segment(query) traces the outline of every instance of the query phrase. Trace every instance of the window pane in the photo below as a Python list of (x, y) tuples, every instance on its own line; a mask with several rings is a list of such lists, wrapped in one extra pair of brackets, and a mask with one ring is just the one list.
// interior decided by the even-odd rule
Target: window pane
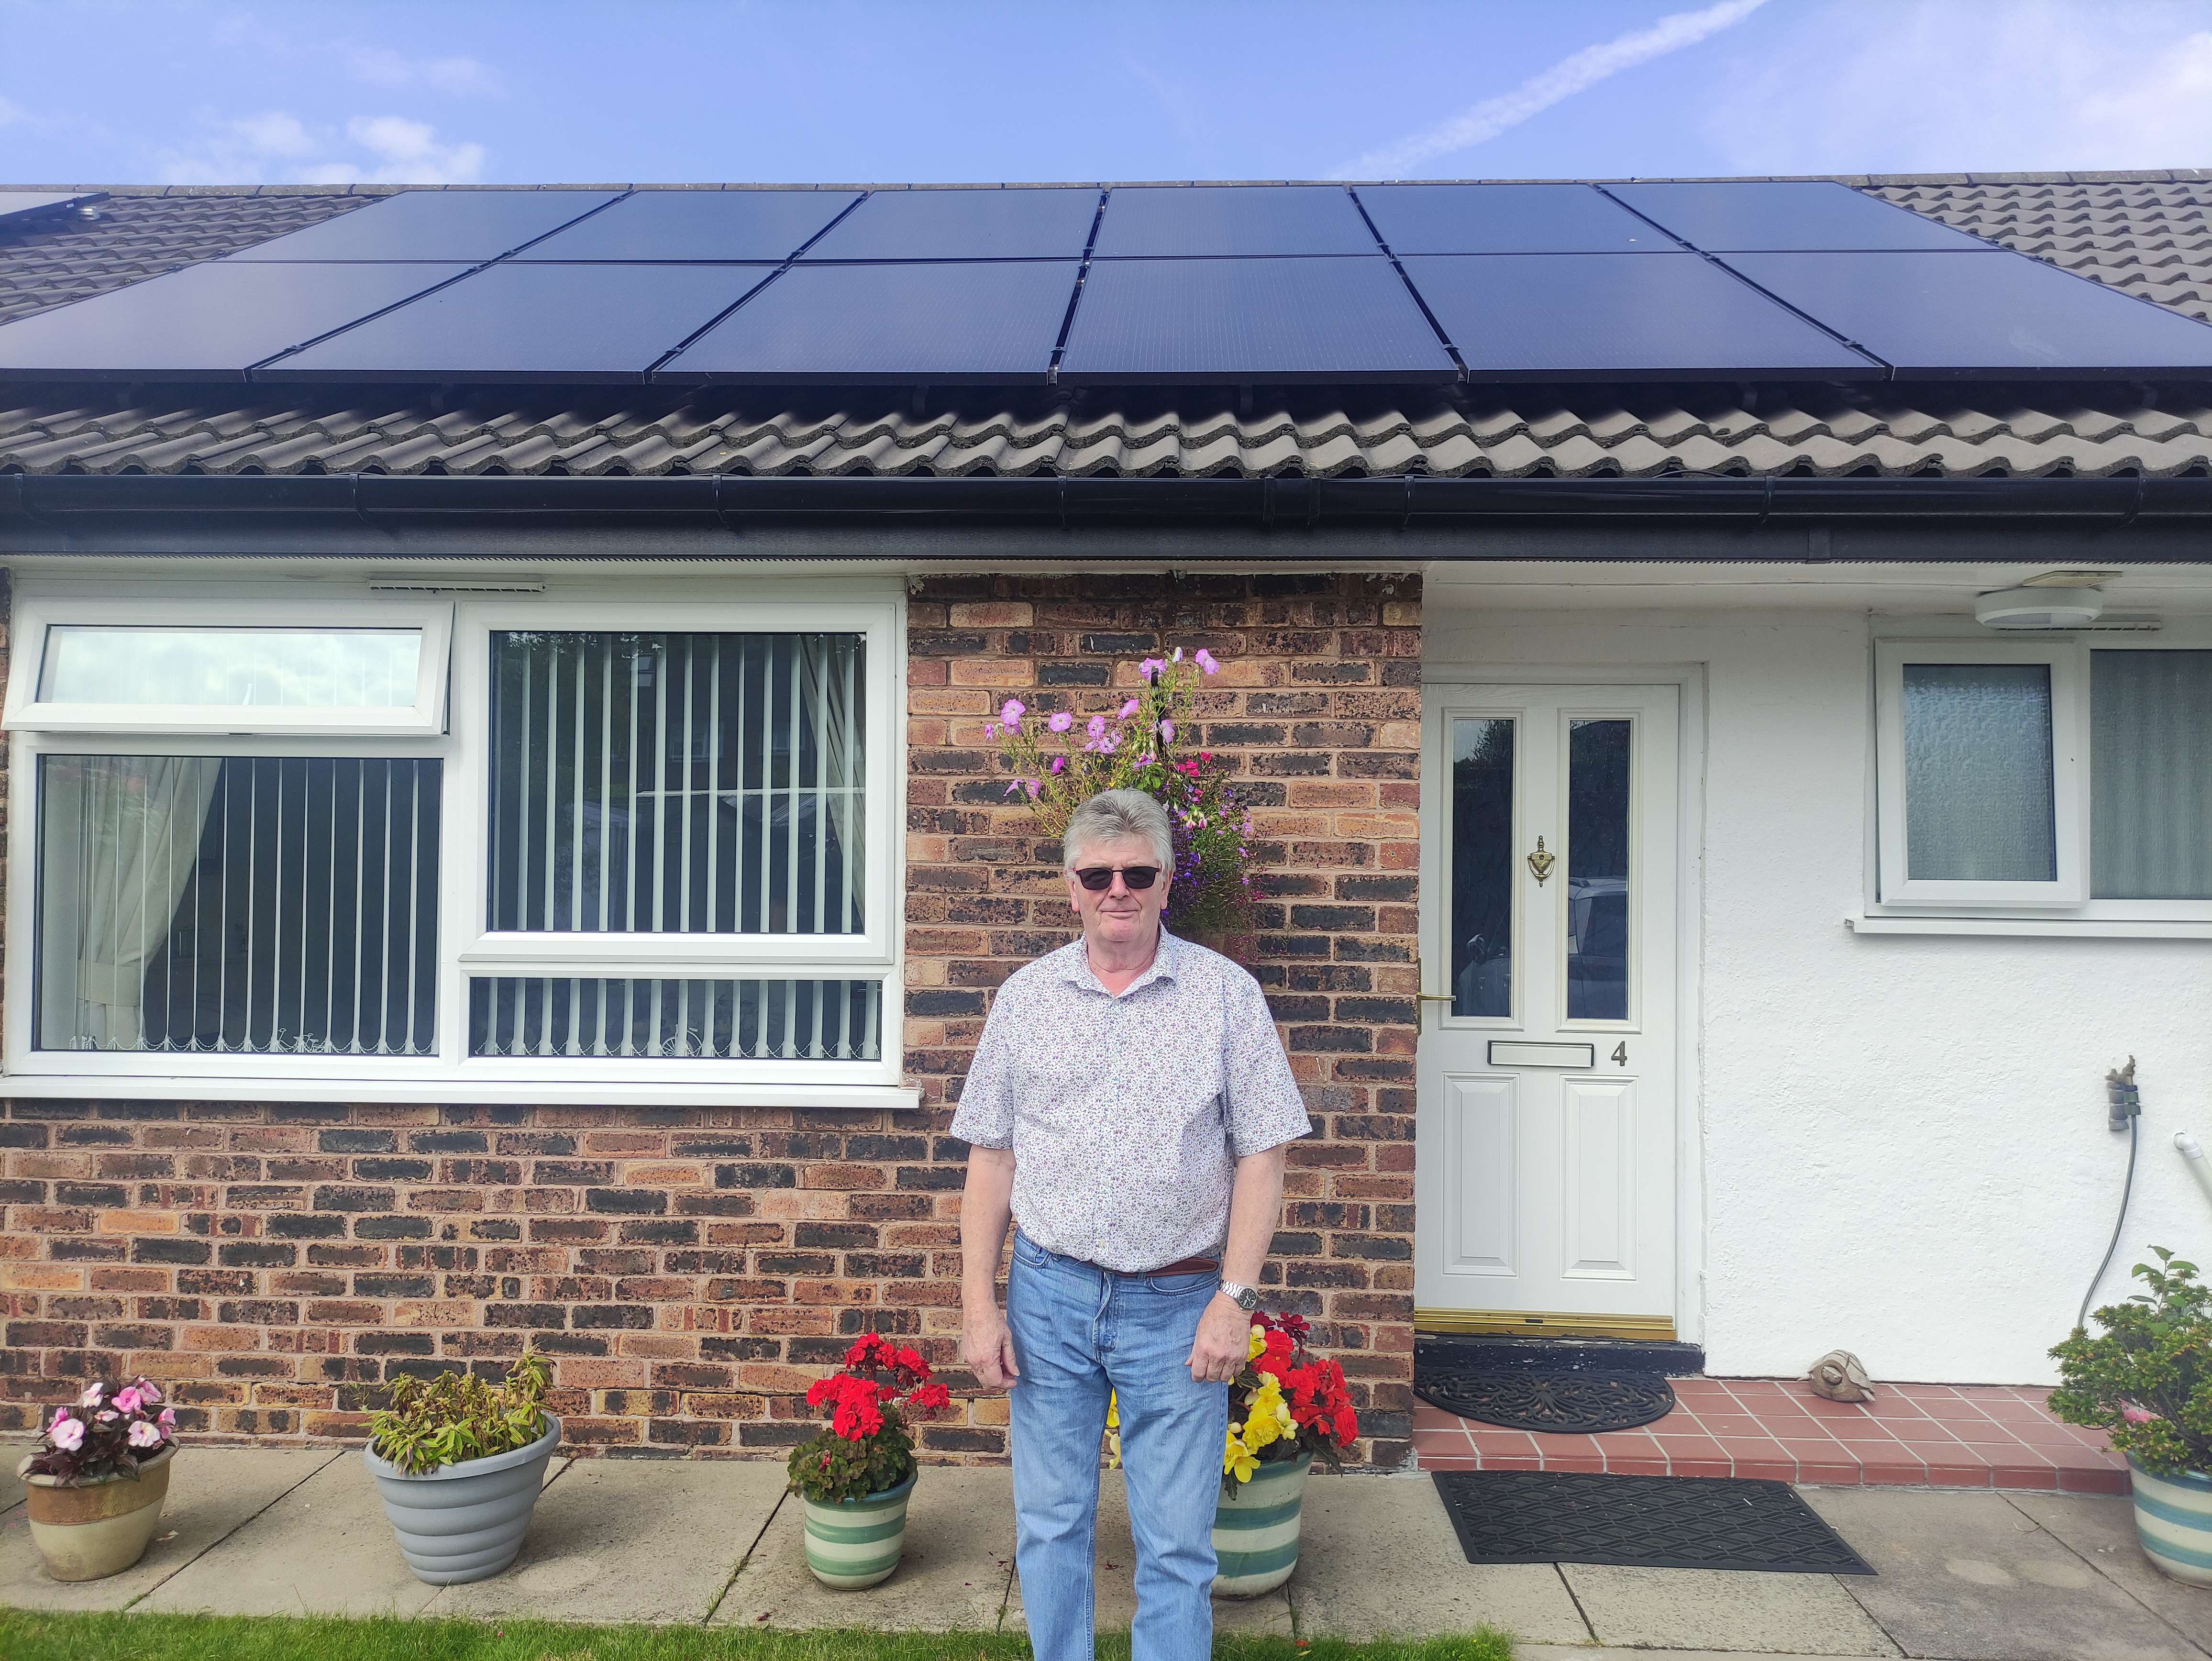
[(1631, 770), (1633, 723), (1626, 720), (1571, 721), (1568, 748), (1567, 941), (1567, 1011), (1569, 1019), (1623, 1020), (1628, 1018), (1628, 984)]
[(1515, 721), (1503, 717), (1454, 721), (1452, 888), (1452, 1013), (1457, 1016), (1508, 1017), (1511, 1012)]
[(40, 1049), (238, 1053), (426, 1055), (434, 1052), (440, 763), (433, 760), (54, 756), (40, 758), (37, 1039)]
[(493, 749), (489, 925), (493, 930), (734, 934), (850, 934), (862, 932), (866, 755), (863, 639), (860, 635), (532, 633), (493, 634)]
[(2093, 893), (2099, 898), (2212, 899), (2212, 651), (2098, 650), (2092, 653)]
[(226, 707), (409, 708), (416, 704), (422, 631), (413, 629), (203, 628), (198, 629), (56, 625), (48, 628), (38, 696), (39, 703)]
[(487, 977), (470, 982), (471, 1055), (479, 1056), (877, 1061), (880, 1056), (882, 984), (879, 981)]
[(2051, 671), (2043, 664), (1904, 665), (1902, 714), (1908, 877), (1916, 880), (2052, 882), (2057, 877)]

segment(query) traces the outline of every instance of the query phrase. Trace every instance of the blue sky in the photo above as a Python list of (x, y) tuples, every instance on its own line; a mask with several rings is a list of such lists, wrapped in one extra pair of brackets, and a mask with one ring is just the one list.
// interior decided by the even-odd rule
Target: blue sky
[(13, 183), (836, 181), (1557, 176), (2120, 168), (2212, 165), (2212, 0), (1364, 0), (1324, 5), (1301, 0), (362, 0), (222, 4), (195, 0), (0, 0), (0, 179)]

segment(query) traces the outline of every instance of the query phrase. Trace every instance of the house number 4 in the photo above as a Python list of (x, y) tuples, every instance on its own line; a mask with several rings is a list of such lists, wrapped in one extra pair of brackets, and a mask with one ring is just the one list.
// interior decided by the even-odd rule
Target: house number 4
[(1627, 1063), (1627, 1053), (1625, 1041), (1622, 1041), (1612, 1053), (1609, 1058), (1617, 1065), (1625, 1068)]

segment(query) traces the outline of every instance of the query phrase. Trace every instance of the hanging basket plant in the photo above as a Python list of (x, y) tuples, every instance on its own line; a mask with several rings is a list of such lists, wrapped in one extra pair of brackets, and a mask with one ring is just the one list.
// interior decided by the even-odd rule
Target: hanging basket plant
[(1260, 888), (1251, 849), (1252, 820), (1228, 767), (1210, 752), (1188, 747), (1194, 696), (1220, 666), (1205, 648), (1187, 660), (1179, 648), (1168, 658), (1147, 658), (1137, 665), (1143, 686), (1112, 710), (1079, 715), (1064, 709), (1044, 716), (1010, 697), (988, 729), (1012, 776), (1006, 794), (1024, 798), (1041, 832), (1060, 837), (1077, 806), (1099, 791), (1130, 788), (1151, 795), (1166, 809), (1173, 834), (1174, 866), (1165, 922), (1170, 931), (1243, 956), (1255, 934)]

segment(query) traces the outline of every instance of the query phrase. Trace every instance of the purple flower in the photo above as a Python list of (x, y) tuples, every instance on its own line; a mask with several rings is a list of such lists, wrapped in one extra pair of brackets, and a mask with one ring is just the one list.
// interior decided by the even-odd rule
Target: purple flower
[(1160, 724), (1161, 735), (1164, 742), (1172, 742), (1176, 733), (1175, 723), (1170, 720), (1163, 720)]
[(1119, 711), (1120, 718), (1126, 720), (1135, 714), (1139, 707), (1140, 700), (1132, 697)]
[(131, 1425), (127, 1439), (131, 1446), (138, 1448), (152, 1447), (161, 1440), (163, 1433), (160, 1427), (151, 1421), (142, 1420)]
[(1149, 681), (1167, 667), (1165, 660), (1155, 658), (1148, 658), (1140, 661), (1139, 666), (1140, 674)]
[(1068, 711), (1060, 711), (1053, 714), (1048, 719), (1048, 725), (1050, 730), (1055, 733), (1066, 733), (1073, 725), (1073, 715)]
[(986, 731), (987, 735), (994, 738), (998, 737), (1000, 730), (997, 721), (987, 722)]
[(1064, 770), (1066, 759), (1063, 757), (1054, 757), (1050, 764), (1050, 771), (1054, 774), (1058, 774)]
[(159, 1423), (166, 1428), (173, 1430), (177, 1421), (174, 1409), (165, 1407), (157, 1416)]
[(1175, 648), (1172, 656), (1172, 661), (1179, 663), (1182, 659), (1182, 649), (1179, 647)]
[(149, 1380), (142, 1378), (136, 1381), (136, 1387), (143, 1403), (159, 1403), (163, 1398), (161, 1391)]
[(1000, 713), (1001, 721), (1009, 727), (1016, 726), (1025, 711), (1025, 706), (1018, 699), (1009, 697), (1003, 704)]
[(1036, 799), (1041, 793), (1041, 781), (1033, 779), (1024, 782), (1027, 793), (1031, 800)]
[(1195, 660), (1202, 672), (1209, 675), (1217, 672), (1219, 666), (1218, 662), (1206, 649), (1201, 648), (1195, 653)]
[(1021, 789), (1023, 782), (1018, 779), (1009, 783), (1006, 789), (1005, 794), (1012, 795)]
[(55, 1446), (61, 1451), (73, 1452), (81, 1449), (85, 1433), (85, 1426), (76, 1419), (59, 1419), (51, 1427), (48, 1433)]
[(1106, 731), (1106, 718), (1102, 715), (1094, 715), (1089, 721), (1086, 730), (1091, 739), (1095, 740), (1103, 738)]

